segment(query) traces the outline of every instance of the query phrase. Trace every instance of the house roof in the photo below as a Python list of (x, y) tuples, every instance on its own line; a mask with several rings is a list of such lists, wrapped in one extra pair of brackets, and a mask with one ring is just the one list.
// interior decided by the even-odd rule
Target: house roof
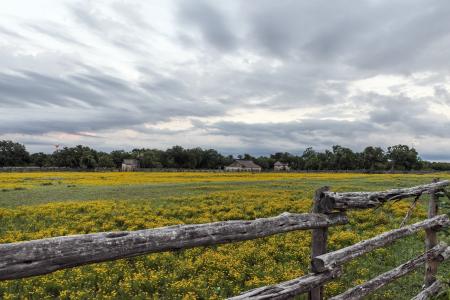
[(261, 167), (253, 162), (254, 161), (248, 160), (236, 160), (228, 167), (234, 167), (251, 168), (261, 168)]
[(274, 163), (274, 166), (288, 166), (288, 163), (283, 163), (279, 161), (278, 161)]
[(130, 165), (136, 165), (138, 164), (138, 160), (134, 159), (124, 159), (123, 162), (123, 164)]

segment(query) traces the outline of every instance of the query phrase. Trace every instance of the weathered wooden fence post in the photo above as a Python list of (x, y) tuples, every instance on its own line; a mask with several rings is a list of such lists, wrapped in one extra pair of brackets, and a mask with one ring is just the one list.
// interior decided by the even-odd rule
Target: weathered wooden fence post
[[(433, 284), (436, 280), (437, 269), (439, 262), (435, 260), (428, 260), (426, 264), (424, 283), (424, 287), (428, 287)], [(430, 250), (438, 244), (437, 237), (437, 231), (431, 228), (425, 230), (426, 234), (425, 241), (426, 251)], [(434, 218), (438, 213), (438, 197), (435, 192), (430, 192), (430, 198), (428, 206), (428, 218)], [(435, 178), (432, 182), (439, 182), (439, 178)]]
[[(327, 247), (328, 227), (323, 227), (325, 228), (315, 229), (312, 231), (311, 254), (311, 261), (315, 257), (326, 253)], [(325, 186), (315, 191), (314, 202), (312, 212), (315, 213), (325, 213), (325, 205), (323, 197), (323, 192), (329, 190), (329, 187)], [(309, 295), (309, 300), (323, 300), (323, 286), (319, 286), (310, 290)], [(311, 262), (311, 267), (313, 272), (315, 271), (313, 266)]]

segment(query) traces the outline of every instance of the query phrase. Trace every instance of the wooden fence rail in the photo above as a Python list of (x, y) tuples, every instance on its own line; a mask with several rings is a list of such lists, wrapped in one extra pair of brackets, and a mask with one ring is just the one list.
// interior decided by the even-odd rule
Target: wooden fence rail
[(448, 253), (447, 249), (449, 249), (446, 244), (440, 244), (438, 245), (415, 258), (397, 267), (374, 278), (362, 284), (350, 289), (343, 293), (330, 299), (331, 300), (337, 300), (360, 299), (365, 296), (393, 281), (411, 272), (426, 263), (426, 261), (439, 259), (441, 261), (448, 258)]
[[(450, 225), (450, 221), (447, 215), (440, 215), (432, 219), (428, 219), (411, 225), (406, 227), (381, 234), (373, 238), (339, 250), (315, 257), (312, 261), (317, 260), (320, 267), (318, 271), (313, 269), (314, 273), (309, 274), (280, 284), (263, 287), (244, 293), (239, 296), (229, 299), (288, 299), (294, 295), (297, 295), (317, 288), (321, 285), (336, 278), (341, 275), (341, 265), (359, 256), (369, 252), (377, 248), (382, 247), (396, 240), (417, 232), (417, 230), (434, 227), (445, 227)], [(441, 243), (414, 259), (361, 285), (349, 290), (343, 294), (332, 298), (333, 300), (342, 299), (359, 299), (392, 281), (407, 274), (428, 261), (432, 260), (440, 262), (450, 257), (450, 247), (443, 243)], [(323, 296), (323, 293), (317, 296)]]
[[(432, 183), (408, 188), (393, 189), (379, 192), (346, 192), (340, 193), (330, 191), (328, 187), (320, 189), (316, 192), (314, 207), (316, 212), (327, 214), (336, 210), (343, 211), (350, 209), (359, 209), (376, 208), (389, 201), (395, 201), (411, 197), (415, 198), (413, 207), (418, 199), (424, 194), (429, 194), (430, 198), (428, 216), (429, 219), (400, 229), (391, 231), (380, 235), (376, 237), (330, 253), (326, 253), (326, 229), (317, 229), (313, 231), (312, 251), (312, 259), (311, 268), (313, 272), (319, 273), (344, 263), (355, 257), (359, 256), (372, 250), (387, 245), (395, 240), (409, 235), (421, 229), (425, 229), (426, 233), (426, 250), (430, 250), (437, 245), (437, 237), (436, 233), (440, 228), (449, 226), (449, 221), (446, 215), (436, 217), (438, 211), (437, 200), (439, 196), (445, 195), (444, 188), (450, 184), (448, 180), (440, 181), (436, 178)], [(425, 289), (435, 282), (437, 270), (438, 261), (431, 259), (426, 259), (425, 285)], [(314, 300), (320, 300), (324, 298), (323, 291), (323, 287), (318, 286), (310, 290), (309, 299)], [(404, 220), (405, 223), (411, 210)], [(347, 299), (359, 299), (360, 297), (350, 298)], [(314, 232), (317, 236), (314, 241)]]
[(410, 300), (425, 300), (429, 299), (434, 296), (438, 294), (443, 288), (444, 290), (445, 285), (441, 282), (437, 280), (438, 281), (436, 281), (428, 287), (423, 290), (417, 295)]
[(123, 232), (107, 232), (59, 237), (6, 244), (0, 244), (0, 280), (13, 279), (45, 274), (58, 270), (82, 265), (151, 253), (184, 249), (201, 246), (206, 246), (254, 239), (296, 230), (303, 230), (345, 224), (349, 221), (344, 214), (335, 214), (327, 215), (310, 213), (300, 214), (284, 213), (278, 216), (247, 221), (228, 221), (205, 224), (185, 225), (179, 225), (154, 229)]
[[(248, 220), (227, 221), (204, 224), (180, 225), (136, 231), (108, 232), (67, 236), (4, 244), (0, 244), (0, 280), (15, 279), (50, 273), (61, 269), (158, 252), (169, 251), (249, 240), (297, 230), (312, 230), (311, 273), (292, 280), (273, 285), (258, 288), (229, 299), (288, 299), (307, 291), (311, 300), (323, 299), (323, 284), (340, 276), (342, 272), (341, 265), (359, 256), (423, 229), (426, 231), (426, 252), (392, 270), (378, 276), (331, 299), (358, 299), (426, 263), (425, 289), (413, 299), (425, 299), (437, 293), (445, 286), (436, 280), (437, 267), (441, 261), (450, 257), (450, 248), (443, 244), (438, 244), (436, 232), (442, 228), (450, 226), (450, 221), (447, 215), (438, 215), (438, 197), (444, 195), (444, 189), (450, 182), (436, 180), (432, 183), (413, 187), (377, 192), (353, 192), (335, 193), (325, 187), (316, 191), (312, 213), (296, 214), (287, 212), (275, 217)], [(420, 222), (381, 234), (375, 237), (326, 254), (328, 227), (349, 223), (343, 211), (349, 209), (364, 209), (377, 207), (388, 201), (398, 200), (411, 197), (419, 198), (422, 194), (430, 194), (428, 219)]]
[(328, 213), (332, 209), (338, 209), (342, 210), (351, 209), (364, 209), (377, 207), (388, 201), (398, 200), (407, 198), (420, 196), (423, 194), (433, 194), (450, 184), (448, 180), (434, 182), (432, 183), (409, 188), (394, 189), (380, 192), (346, 192), (340, 193), (328, 191), (324, 191), (321, 200), (322, 205)]
[(313, 288), (319, 286), (340, 276), (342, 272), (340, 267), (317, 274), (311, 273), (301, 277), (288, 281), (277, 284), (254, 289), (235, 297), (229, 298), (231, 300), (256, 299), (260, 300), (265, 299), (289, 299), (299, 294), (307, 292)]
[(314, 272), (321, 272), (335, 267), (373, 250), (387, 245), (398, 239), (411, 235), (422, 229), (426, 229), (433, 228), (437, 229), (442, 227), (446, 227), (450, 225), (450, 218), (446, 215), (441, 215), (402, 228), (383, 233), (370, 239), (362, 241), (356, 244), (331, 252), (315, 257), (312, 262)]

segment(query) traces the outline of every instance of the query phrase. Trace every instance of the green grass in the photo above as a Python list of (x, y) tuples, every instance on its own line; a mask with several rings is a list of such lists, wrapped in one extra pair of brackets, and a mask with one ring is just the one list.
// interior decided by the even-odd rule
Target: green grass
[[(433, 175), (426, 174), (419, 177), (413, 177), (397, 178), (386, 180), (380, 180), (378, 175), (377, 180), (367, 180), (367, 175), (350, 179), (329, 179), (325, 182), (321, 180), (313, 179), (305, 181), (304, 179), (294, 180), (260, 181), (253, 182), (243, 181), (162, 184), (150, 184), (111, 186), (70, 185), (64, 184), (43, 185), (32, 189), (20, 189), (22, 188), (0, 190), (0, 207), (14, 207), (24, 205), (33, 205), (53, 202), (70, 201), (115, 200), (124, 200), (128, 201), (141, 200), (145, 201), (151, 199), (152, 203), (157, 204), (172, 197), (202, 195), (219, 191), (237, 191), (243, 188), (260, 191), (268, 190), (297, 191), (301, 193), (306, 190), (315, 189), (325, 185), (329, 185), (333, 191), (358, 191), (363, 190), (372, 191), (411, 186), (431, 182)], [(312, 197), (312, 193), (308, 192), (307, 196)]]
[[(182, 223), (195, 223), (240, 218), (248, 219), (273, 215), (285, 211), (307, 211), (306, 199), (312, 199), (315, 189), (328, 184), (335, 191), (383, 190), (398, 187), (404, 187), (431, 182), (433, 173), (421, 176), (405, 176), (388, 178), (378, 175), (371, 176), (363, 175), (350, 178), (304, 179), (186, 183), (101, 186), (56, 184), (40, 186), (24, 190), (12, 189), (0, 192), (0, 207), (5, 209), (7, 216), (2, 218), (0, 209), (0, 238), (21, 240), (65, 234), (95, 232), (105, 230), (126, 230), (146, 228)], [(42, 297), (68, 299), (73, 298), (88, 299), (92, 294), (78, 295), (75, 290), (97, 291), (103, 287), (110, 296), (117, 290), (117, 299), (157, 297), (164, 299), (177, 299), (189, 291), (195, 291), (198, 298), (204, 299), (216, 296), (220, 298), (263, 284), (267, 274), (277, 281), (290, 279), (283, 271), (295, 272), (295, 268), (306, 271), (308, 267), (308, 253), (310, 236), (308, 232), (295, 232), (248, 242), (176, 252), (168, 255), (158, 254), (82, 267), (28, 279), (12, 281), (0, 286), (0, 298), (13, 295), (16, 299), (27, 298), (38, 299)], [(424, 252), (423, 233), (397, 241), (385, 249), (374, 251), (345, 265), (344, 274), (333, 290), (341, 292), (355, 285), (356, 280), (364, 281), (391, 269)], [(351, 223), (330, 229), (330, 236), (347, 231), (358, 240), (375, 236), (378, 228), (387, 230), (397, 228), (402, 218), (394, 215), (389, 205), (381, 209), (370, 212), (369, 217), (360, 217), (357, 212), (349, 214)], [(388, 285), (370, 297), (370, 299), (409, 299), (421, 290), (424, 267)], [(227, 266), (211, 267), (212, 261), (203, 258), (217, 255), (242, 260), (242, 279), (214, 278), (214, 287), (204, 282), (220, 272)], [(150, 279), (128, 291), (123, 285), (134, 283), (129, 274), (141, 272), (140, 263), (157, 275), (158, 286), (153, 286)], [(193, 281), (196, 277), (200, 278), (193, 288), (174, 287), (174, 282)], [(439, 267), (440, 276), (448, 279), (450, 275), (450, 263), (446, 262)], [(354, 238), (329, 246), (332, 250), (355, 243)], [(269, 255), (270, 263), (262, 261), (261, 252), (273, 251), (274, 246), (276, 251)], [(417, 209), (422, 215), (425, 209), (427, 197), (423, 197)], [(247, 282), (252, 276), (262, 281), (253, 285)], [(197, 269), (186, 269), (183, 261), (195, 265)], [(109, 270), (110, 275), (95, 275), (103, 269)], [(450, 241), (446, 234), (440, 232), (440, 240)], [(410, 222), (415, 222), (421, 219), (416, 213)], [(68, 298), (64, 298), (64, 290), (70, 291)], [(54, 208), (45, 204), (55, 204)], [(205, 292), (197, 292), (201, 287)], [(376, 220), (381, 214), (385, 217)]]

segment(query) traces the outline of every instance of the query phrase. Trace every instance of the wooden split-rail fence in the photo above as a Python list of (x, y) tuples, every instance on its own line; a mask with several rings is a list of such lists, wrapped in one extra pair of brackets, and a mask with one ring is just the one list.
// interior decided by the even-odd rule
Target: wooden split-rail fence
[[(444, 189), (450, 182), (435, 180), (431, 183), (410, 188), (395, 189), (379, 192), (349, 192), (339, 193), (330, 191), (326, 186), (316, 191), (312, 213), (295, 214), (287, 212), (275, 217), (257, 219), (248, 221), (244, 220), (225, 221), (206, 224), (181, 225), (137, 231), (107, 232), (66, 236), (4, 244), (0, 244), (0, 280), (10, 280), (50, 273), (59, 270), (94, 263), (113, 260), (151, 253), (169, 251), (249, 240), (297, 230), (312, 230), (311, 265), (311, 272), (307, 275), (277, 284), (254, 289), (229, 299), (288, 299), (303, 293), (309, 293), (310, 300), (323, 299), (323, 285), (341, 275), (343, 264), (375, 249), (386, 246), (396, 240), (413, 234), (421, 230), (426, 230), (425, 252), (401, 265), (345, 292), (330, 299), (359, 299), (425, 264), (424, 288), (414, 299), (427, 299), (440, 292), (446, 286), (436, 278), (439, 263), (450, 257), (450, 247), (443, 243), (438, 243), (437, 231), (450, 225), (450, 221), (447, 215), (438, 215), (438, 198), (449, 194)], [(430, 194), (427, 219), (411, 225), (403, 226), (410, 214), (409, 212), (399, 228), (335, 251), (327, 253), (327, 241), (328, 227), (349, 223), (345, 211), (349, 209), (365, 209), (378, 207), (386, 202), (414, 197), (412, 208), (422, 194)]]

